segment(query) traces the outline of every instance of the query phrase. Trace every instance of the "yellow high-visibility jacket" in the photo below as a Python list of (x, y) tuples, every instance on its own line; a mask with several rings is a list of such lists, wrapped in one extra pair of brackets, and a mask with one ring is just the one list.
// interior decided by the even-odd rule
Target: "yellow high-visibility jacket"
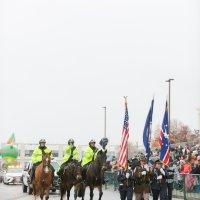
[(81, 165), (83, 166), (87, 164), (93, 160), (94, 158), (95, 160), (98, 151), (97, 147), (95, 151), (94, 152), (90, 146), (88, 146), (84, 152)]
[(64, 150), (64, 154), (63, 161), (64, 162), (68, 161), (71, 155), (72, 155), (72, 159), (79, 161), (79, 153), (76, 147), (75, 146), (73, 151), (73, 147), (72, 147), (69, 145), (67, 145)]
[[(36, 149), (35, 147), (35, 151), (34, 149), (31, 159), (31, 160), (33, 164), (39, 162), (43, 161), (42, 160), (42, 151), (38, 146)], [(45, 153), (47, 154), (51, 152), (51, 150), (50, 149), (46, 147), (44, 150)]]

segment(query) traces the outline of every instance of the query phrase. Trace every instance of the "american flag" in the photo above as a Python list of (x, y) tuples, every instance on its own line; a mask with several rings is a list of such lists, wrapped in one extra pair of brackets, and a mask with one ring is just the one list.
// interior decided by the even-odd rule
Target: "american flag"
[(168, 110), (167, 101), (166, 103), (165, 110), (162, 126), (160, 134), (160, 143), (161, 147), (160, 158), (164, 164), (168, 165), (170, 157), (169, 142), (169, 135), (168, 118)]
[(122, 139), (120, 149), (120, 153), (118, 161), (118, 165), (123, 167), (127, 168), (128, 164), (128, 146), (129, 130), (129, 121), (128, 123), (129, 119), (128, 113), (127, 100), (125, 96), (125, 115), (123, 128), (122, 135)]

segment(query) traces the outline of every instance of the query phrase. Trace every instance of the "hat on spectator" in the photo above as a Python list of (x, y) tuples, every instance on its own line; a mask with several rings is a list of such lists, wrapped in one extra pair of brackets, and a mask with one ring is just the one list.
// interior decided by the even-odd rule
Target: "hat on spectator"
[(160, 159), (156, 159), (155, 162), (155, 164), (162, 164), (162, 161)]

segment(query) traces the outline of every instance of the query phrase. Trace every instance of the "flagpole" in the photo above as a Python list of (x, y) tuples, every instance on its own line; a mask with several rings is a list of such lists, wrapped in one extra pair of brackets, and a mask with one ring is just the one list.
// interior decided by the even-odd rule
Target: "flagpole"
[[(126, 171), (128, 168), (128, 151), (129, 153), (128, 148), (129, 146), (127, 142), (127, 160)], [(129, 96), (124, 96), (125, 102), (125, 108), (127, 108), (127, 97)]]
[(105, 139), (107, 135), (106, 136), (107, 129), (106, 131), (107, 127), (106, 124), (107, 126), (106, 122), (107, 118), (106, 119), (107, 115), (106, 117), (107, 113), (107, 109), (106, 106), (102, 107), (103, 109), (104, 107), (104, 135)]
[(169, 135), (171, 131), (170, 126), (171, 128), (170, 124), (171, 120), (170, 122), (171, 118), (169, 117), (171, 117), (170, 113), (171, 115), (171, 81), (175, 81), (174, 80), (173, 78), (169, 78), (169, 79), (165, 81), (168, 82), (168, 88), (169, 92), (168, 103), (169, 101), (168, 106), (168, 125)]

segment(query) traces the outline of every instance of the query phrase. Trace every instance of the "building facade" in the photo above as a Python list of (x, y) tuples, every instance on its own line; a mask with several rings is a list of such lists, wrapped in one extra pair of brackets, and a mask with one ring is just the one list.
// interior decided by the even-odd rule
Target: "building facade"
[[(23, 165), (25, 163), (30, 161), (31, 159), (32, 154), (34, 150), (38, 145), (39, 144), (33, 143), (16, 143), (15, 145), (17, 148), (19, 152), (18, 158), (17, 161)], [(60, 163), (62, 162), (64, 151), (66, 144), (48, 144), (48, 146), (52, 151), (52, 157)], [(108, 154), (107, 152), (108, 158), (108, 160), (111, 160), (114, 155), (116, 157), (118, 149), (119, 149), (118, 146), (114, 145), (108, 145), (107, 150), (108, 148)], [(77, 146), (80, 155), (80, 159), (81, 159), (85, 148), (88, 146), (86, 145), (81, 145)], [(2, 142), (0, 150), (3, 146), (7, 145), (4, 142), (3, 144)]]

